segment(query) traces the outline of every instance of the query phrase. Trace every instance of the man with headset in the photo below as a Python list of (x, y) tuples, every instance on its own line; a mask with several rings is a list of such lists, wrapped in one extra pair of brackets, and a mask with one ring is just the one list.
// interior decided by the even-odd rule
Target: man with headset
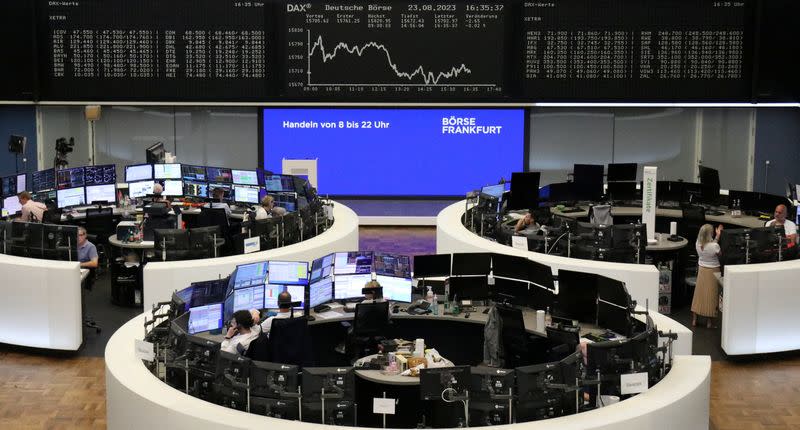
[(287, 319), (292, 317), (292, 299), (291, 295), (288, 291), (284, 291), (278, 295), (278, 301), (279, 311), (277, 315), (269, 317), (261, 324), (261, 329), (265, 334), (269, 335), (272, 325), (272, 321), (275, 319)]

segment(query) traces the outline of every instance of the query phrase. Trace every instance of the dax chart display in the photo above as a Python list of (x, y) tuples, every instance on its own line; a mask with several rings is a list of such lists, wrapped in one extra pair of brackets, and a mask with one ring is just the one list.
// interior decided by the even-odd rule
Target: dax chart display
[(286, 96), (290, 98), (374, 98), (377, 94), (382, 99), (462, 99), (496, 97), (504, 92), (504, 61), (506, 8), (504, 4), (490, 1), (449, 3), (429, 1), (355, 2), (313, 1), (306, 3), (288, 3), (285, 8)]

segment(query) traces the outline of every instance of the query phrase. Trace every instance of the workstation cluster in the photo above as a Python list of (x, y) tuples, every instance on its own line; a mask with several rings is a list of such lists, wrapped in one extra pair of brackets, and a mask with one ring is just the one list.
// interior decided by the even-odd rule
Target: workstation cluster
[[(562, 271), (555, 277), (547, 266), (494, 254), (452, 254), (413, 257), (419, 287), (414, 291), (408, 256), (363, 251), (334, 253), (312, 261), (310, 268), (307, 262), (267, 261), (238, 266), (228, 278), (196, 283), (173, 294), (172, 299), (154, 307), (151, 320), (145, 322), (145, 340), (154, 344), (153, 358), (145, 362), (149, 370), (172, 387), (209, 402), (260, 415), (325, 424), (370, 426), (375, 416), (364, 400), (362, 380), (374, 381), (374, 372), (394, 353), (388, 340), (403, 328), (393, 328), (389, 321), (406, 322), (417, 328), (406, 335), (433, 338), (436, 324), (487, 323), (494, 309), (503, 327), (497, 331), (505, 359), (500, 367), (486, 367), (479, 356), (465, 358), (455, 367), (421, 369), (418, 377), (405, 377), (414, 384), (412, 398), (400, 398), (402, 416), (393, 418), (392, 426), (410, 428), (422, 424), (429, 427), (485, 426), (546, 419), (588, 411), (642, 391), (628, 389), (625, 380), (635, 377), (647, 388), (659, 382), (670, 369), (673, 334), (660, 332), (646, 311), (636, 312), (623, 282), (592, 274)], [(221, 332), (235, 311), (257, 309), (262, 315), (278, 308), (278, 293), (291, 293), (292, 318), (274, 319), (264, 349), (251, 345), (241, 356), (221, 350)], [(340, 356), (319, 350), (330, 344), (309, 327), (331, 326), (352, 319), (353, 331), (347, 335), (347, 354)], [(353, 309), (336, 303), (363, 299), (363, 286), (372, 279), (379, 280), (386, 301), (358, 303)], [(429, 287), (452, 304), (440, 313), (428, 297), (412, 301), (412, 293), (422, 293)], [(443, 355), (461, 358), (465, 346), (442, 343), (435, 345)], [(552, 308), (553, 324), (531, 323), (535, 311)], [(374, 345), (354, 344), (350, 337), (368, 337)], [(449, 278), (449, 282), (430, 282), (430, 278)], [(362, 318), (373, 322), (366, 330)], [(377, 314), (384, 323), (373, 323)]]
[[(528, 250), (542, 253), (604, 261), (632, 263), (646, 263), (647, 226), (642, 223), (641, 213), (634, 214), (635, 208), (642, 208), (642, 183), (637, 181), (637, 163), (621, 163), (606, 166), (575, 164), (571, 181), (539, 186), (540, 172), (514, 172), (510, 182), (482, 187), (469, 195), (465, 226), (476, 233), (510, 246), (514, 235), (526, 235)], [(791, 219), (797, 216), (793, 203), (796, 199), (796, 185), (787, 183), (785, 197), (756, 192), (731, 190), (721, 193), (718, 170), (699, 166), (699, 183), (676, 181), (657, 181), (655, 193), (657, 209), (666, 213), (675, 209), (675, 218), (680, 218), (677, 233), (693, 242), (699, 228), (709, 217), (732, 216), (720, 222), (738, 227), (737, 218), (751, 218), (762, 226), (769, 218), (777, 205), (786, 205)], [(748, 228), (724, 233), (720, 245), (736, 251), (727, 253), (735, 262), (779, 261), (788, 257), (785, 238), (781, 240), (781, 231), (771, 228), (758, 228), (747, 223)], [(541, 228), (516, 231), (513, 224), (518, 220), (508, 215), (530, 211)], [(666, 231), (668, 227), (662, 219), (656, 219), (656, 231)], [(760, 247), (760, 257), (755, 257), (756, 252), (748, 253), (747, 245)], [(669, 240), (680, 240), (674, 234)], [(744, 258), (752, 254), (754, 259)]]

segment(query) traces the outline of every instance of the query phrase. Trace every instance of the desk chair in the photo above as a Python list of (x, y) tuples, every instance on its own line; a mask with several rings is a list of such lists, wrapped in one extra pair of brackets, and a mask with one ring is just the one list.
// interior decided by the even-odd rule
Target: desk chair
[(231, 245), (232, 241), (231, 234), (230, 222), (224, 208), (213, 208), (201, 207), (198, 217), (196, 227), (207, 227), (218, 226), (221, 233), (226, 242), (223, 248), (226, 252), (222, 254), (229, 254), (228, 250), (231, 249)]
[(525, 330), (523, 316), (521, 310), (505, 305), (495, 305), (501, 321), (501, 338), (504, 362), (503, 367), (510, 368), (514, 368), (529, 364), (529, 355), (530, 341), (529, 336)]
[(362, 357), (377, 353), (377, 346), (387, 333), (389, 328), (389, 301), (384, 302), (372, 303), (360, 303), (356, 305), (352, 333), (348, 333), (348, 338), (346, 344), (346, 354), (351, 361), (355, 360)]
[(302, 367), (313, 365), (313, 351), (311, 342), (311, 338), (308, 331), (308, 320), (302, 316), (297, 318), (273, 319), (267, 348), (270, 362), (295, 365)]
[(89, 269), (90, 272), (86, 278), (82, 283), (82, 294), (81, 303), (83, 319), (83, 327), (94, 328), (97, 334), (101, 333), (102, 329), (96, 322), (92, 316), (86, 314), (85, 298), (93, 289), (96, 279), (97, 274), (96, 269)]
[(608, 204), (601, 204), (597, 205), (590, 206), (588, 213), (591, 224), (596, 225), (613, 225), (613, 218), (611, 214), (612, 206)]
[(566, 330), (559, 327), (546, 327), (547, 338), (550, 342), (550, 347), (548, 351), (548, 361), (559, 361), (568, 356), (575, 351), (579, 342), (579, 332), (577, 329), (573, 330)]
[(85, 227), (87, 231), (87, 239), (97, 246), (99, 259), (101, 265), (108, 267), (109, 263), (108, 254), (108, 240), (109, 236), (115, 233), (116, 227), (113, 220), (113, 208), (88, 208), (86, 212)]
[(300, 241), (300, 218), (297, 212), (291, 212), (281, 217), (282, 223), (281, 231), (282, 235), (281, 246), (291, 245)]
[(43, 212), (42, 219), (42, 223), (49, 224), (60, 224), (61, 222), (62, 210), (55, 208), (51, 208), (53, 209), (48, 209)]

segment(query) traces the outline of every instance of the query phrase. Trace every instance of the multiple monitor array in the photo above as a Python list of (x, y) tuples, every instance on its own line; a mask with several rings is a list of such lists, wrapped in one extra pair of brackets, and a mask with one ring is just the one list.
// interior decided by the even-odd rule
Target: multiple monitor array
[(623, 282), (595, 274), (560, 269), (555, 277), (551, 267), (522, 257), (490, 253), (463, 253), (455, 254), (419, 255), (414, 257), (414, 278), (423, 279), (422, 284), (428, 284), (427, 278), (449, 276), (449, 289), (433, 283), (434, 291), (445, 295), (451, 300), (492, 300), (496, 302), (507, 302), (537, 310), (549, 308), (553, 317), (568, 322), (582, 322), (600, 325), (622, 335), (630, 334), (633, 320), (631, 314), (635, 304), (631, 299)]
[(78, 261), (78, 226), (73, 226), (46, 224), (33, 222), (12, 222), (0, 221), (0, 253), (24, 257), (68, 261)]

